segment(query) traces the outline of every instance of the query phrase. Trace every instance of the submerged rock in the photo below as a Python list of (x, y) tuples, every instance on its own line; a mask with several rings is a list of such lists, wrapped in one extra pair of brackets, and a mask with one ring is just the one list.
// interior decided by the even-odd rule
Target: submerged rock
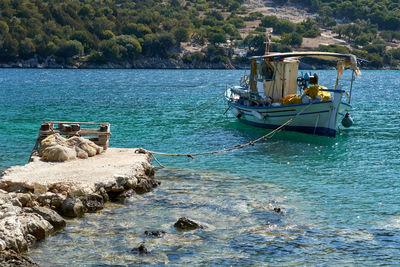
[(160, 237), (164, 235), (165, 233), (166, 235), (166, 232), (161, 230), (156, 230), (158, 231), (146, 231), (143, 233), (147, 236), (156, 237)]
[(274, 212), (279, 213), (281, 213), (281, 209), (276, 207), (272, 210), (274, 210)]
[(191, 230), (200, 229), (204, 229), (204, 226), (201, 225), (185, 217), (181, 217), (173, 226), (179, 230), (187, 231)]
[(161, 182), (151, 179), (146, 178), (148, 177), (145, 177), (138, 179), (138, 182), (135, 188), (132, 189), (134, 189), (136, 193), (141, 194), (148, 192), (149, 192), (154, 188), (161, 184)]
[(134, 248), (130, 251), (133, 252), (134, 252), (140, 255), (144, 255), (149, 254), (149, 252), (145, 246), (143, 242), (138, 248)]
[(129, 190), (123, 192), (117, 197), (120, 199), (124, 199), (131, 198), (136, 195), (136, 193), (133, 189), (129, 189)]

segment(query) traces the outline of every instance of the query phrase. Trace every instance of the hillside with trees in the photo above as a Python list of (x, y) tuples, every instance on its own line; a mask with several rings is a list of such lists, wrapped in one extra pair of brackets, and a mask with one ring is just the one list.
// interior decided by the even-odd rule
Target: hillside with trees
[[(351, 1), (347, 0), (306, 0), (302, 2), (305, 7), (312, 11), (317, 13), (316, 21), (322, 26), (329, 27), (333, 27), (335, 32), (339, 35), (339, 38), (344, 38), (351, 44), (353, 52), (360, 56), (368, 59), (373, 67), (391, 66), (393, 67), (398, 65), (400, 58), (400, 49), (397, 44), (400, 40), (400, 1), (394, 0), (355, 0)], [(282, 0), (273, 0), (278, 3), (282, 3)], [(335, 21), (341, 21), (340, 25)]]
[[(361, 0), (350, 1), (310, 0), (302, 1), (302, 8), (317, 14), (315, 18), (296, 23), (285, 19), (280, 19), (273, 14), (264, 14), (245, 9), (243, 0), (210, 1), (206, 0), (129, 0), (112, 0), (104, 1), (82, 0), (59, 1), (27, 0), (0, 0), (0, 62), (14, 66), (16, 62), (34, 61), (36, 65), (88, 67), (104, 66), (123, 67), (137, 67), (136, 62), (154, 62), (148, 59), (169, 60), (187, 67), (227, 67), (244, 62), (246, 57), (235, 55), (234, 48), (240, 47), (246, 51), (248, 55), (260, 55), (264, 52), (268, 29), (273, 29), (274, 39), (273, 51), (289, 51), (301, 49), (303, 38), (315, 38), (321, 34), (321, 29), (329, 29), (348, 42), (347, 46), (334, 45), (320, 46), (319, 51), (352, 52), (371, 61), (371, 66), (378, 67), (388, 66), (395, 67), (400, 59), (400, 48), (389, 46), (400, 40), (400, 3), (395, 0), (383, 0), (379, 1)], [(291, 1), (273, 0), (275, 5), (289, 5)], [(257, 26), (243, 33), (249, 22), (254, 22)], [(150, 67), (142, 63), (141, 67)]]

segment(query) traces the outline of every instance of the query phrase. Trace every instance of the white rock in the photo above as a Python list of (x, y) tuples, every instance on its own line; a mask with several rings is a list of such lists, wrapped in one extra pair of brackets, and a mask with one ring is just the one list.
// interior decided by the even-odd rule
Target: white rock
[(54, 196), (55, 195), (57, 194), (50, 192), (46, 192), (45, 195), (46, 198), (50, 198)]
[(0, 239), (0, 251), (2, 251), (6, 249), (6, 242), (5, 241)]
[(21, 212), (22, 208), (21, 210), (21, 207), (11, 205), (13, 204), (8, 204), (7, 206), (7, 210), (8, 212), (12, 212), (17, 214)]

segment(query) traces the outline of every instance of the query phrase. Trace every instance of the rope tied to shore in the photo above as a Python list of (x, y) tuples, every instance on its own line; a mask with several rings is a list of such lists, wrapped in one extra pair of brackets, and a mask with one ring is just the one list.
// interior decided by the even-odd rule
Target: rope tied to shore
[(184, 156), (189, 157), (193, 159), (195, 159), (194, 155), (195, 156), (203, 155), (216, 154), (223, 152), (231, 151), (249, 146), (254, 146), (254, 144), (258, 142), (263, 140), (263, 142), (264, 142), (266, 138), (272, 138), (273, 135), (284, 128), (284, 127), (289, 124), (293, 121), (293, 117), (277, 128), (265, 135), (261, 137), (251, 141), (245, 144), (240, 144), (232, 147), (219, 150), (213, 151), (194, 153), (166, 153), (151, 151), (146, 151), (153, 155), (172, 156)]
[(153, 155), (172, 156), (185, 156), (194, 159), (196, 158), (194, 156), (204, 155), (217, 154), (223, 152), (231, 151), (249, 146), (254, 146), (257, 142), (261, 141), (264, 143), (266, 138), (272, 138), (277, 132), (281, 131), (284, 127), (288, 125), (298, 116), (308, 109), (312, 104), (312, 102), (311, 102), (306, 106), (299, 112), (284, 123), (270, 132), (260, 137), (245, 144), (240, 144), (229, 148), (213, 151), (194, 153), (167, 153), (151, 151), (147, 150), (147, 152)]

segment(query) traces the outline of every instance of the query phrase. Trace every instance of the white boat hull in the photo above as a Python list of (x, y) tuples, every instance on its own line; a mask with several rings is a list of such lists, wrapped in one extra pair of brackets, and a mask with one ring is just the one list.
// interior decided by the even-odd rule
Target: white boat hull
[(320, 101), (312, 103), (301, 104), (260, 107), (242, 105), (228, 97), (228, 103), (236, 117), (244, 123), (259, 127), (274, 129), (292, 119), (292, 121), (284, 128), (285, 130), (302, 132), (320, 135), (335, 136), (337, 131), (337, 125), (348, 111), (351, 109), (351, 106), (345, 103), (341, 102), (342, 95), (344, 91), (338, 90), (330, 90), (334, 93), (333, 100), (327, 101)]

